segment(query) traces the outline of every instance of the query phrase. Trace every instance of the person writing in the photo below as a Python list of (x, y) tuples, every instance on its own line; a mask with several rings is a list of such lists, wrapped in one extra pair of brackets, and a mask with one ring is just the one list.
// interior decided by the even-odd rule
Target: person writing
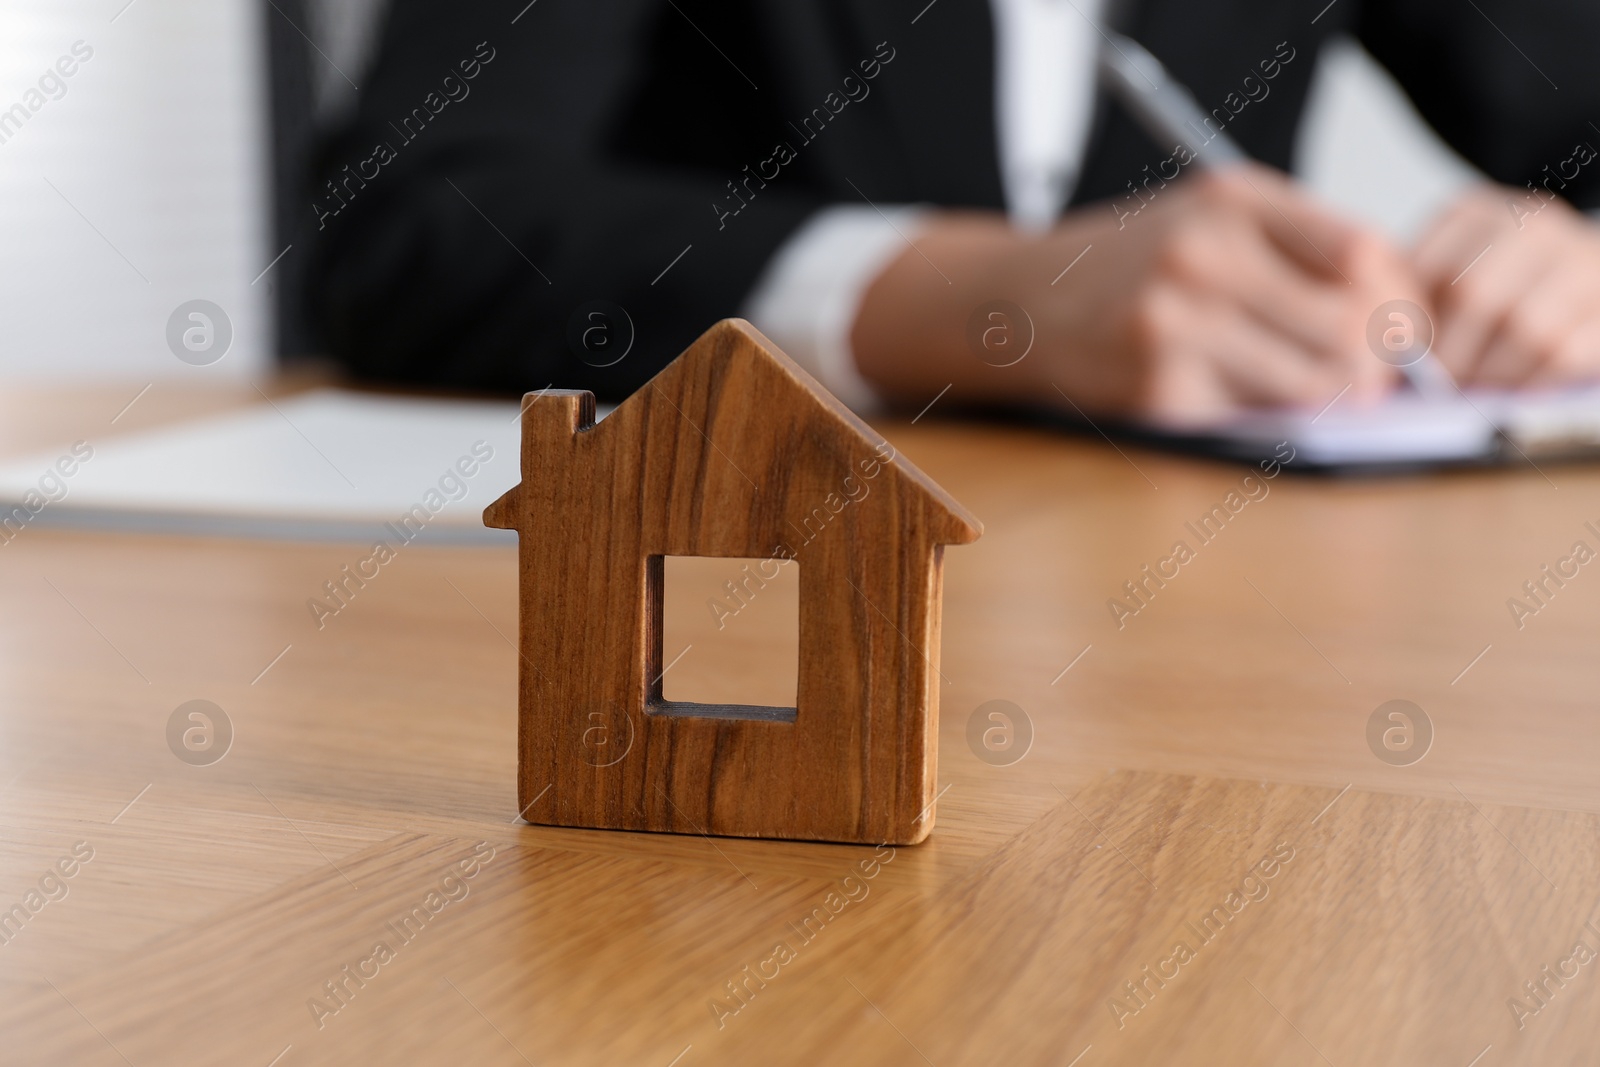
[[(1586, 53), (1600, 35), (1600, 9), (1567, 0), (1486, 0), (1459, 10), (1426, 0), (1161, 4), (1155, 0), (959, 0), (706, 3), (633, 0), (599, 9), (563, 0), (457, 9), (434, 0), (396, 0), (354, 118), (323, 150), (308, 218), (317, 257), (310, 297), (332, 352), (360, 377), (515, 392), (555, 384), (618, 399), (632, 392), (718, 318), (743, 313), (851, 405), (925, 404), (948, 385), (950, 399), (1200, 422), (1251, 407), (1377, 397), (1395, 385), (1395, 371), (1367, 348), (1367, 319), (1386, 301), (1408, 298), (1432, 313), (1436, 353), (1464, 385), (1550, 385), (1600, 376), (1600, 230), (1580, 211), (1599, 202), (1599, 72)], [(1323, 206), (1286, 174), (1319, 47), (1332, 33), (1353, 33), (1393, 74), (1440, 135), (1495, 182), (1469, 191), (1408, 248)], [(1096, 87), (1096, 56), (1112, 28), (1143, 42), (1184, 83), (1212, 124), (1259, 162), (1203, 173), (1184, 163)], [(1027, 359), (996, 367), (973, 353), (971, 318), (997, 300), (1025, 309), (1036, 334)], [(612, 349), (596, 359), (585, 325), (598, 303)]]

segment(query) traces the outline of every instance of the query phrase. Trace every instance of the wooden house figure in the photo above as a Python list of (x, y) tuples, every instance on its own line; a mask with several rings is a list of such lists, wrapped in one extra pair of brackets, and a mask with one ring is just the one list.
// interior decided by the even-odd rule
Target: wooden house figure
[[(528, 822), (566, 826), (873, 843), (916, 843), (932, 829), (936, 778), (942, 546), (973, 542), (982, 532), (978, 521), (746, 321), (722, 320), (598, 425), (591, 392), (549, 390), (524, 397), (521, 483), (485, 509), (485, 523), (520, 533), (519, 806)], [(796, 708), (675, 703), (662, 699), (662, 560), (669, 555), (798, 560), (799, 594)]]

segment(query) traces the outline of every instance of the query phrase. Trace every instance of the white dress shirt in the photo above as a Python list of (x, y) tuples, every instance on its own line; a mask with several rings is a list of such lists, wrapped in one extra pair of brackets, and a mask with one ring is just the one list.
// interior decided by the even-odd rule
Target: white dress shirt
[[(1099, 15), (1104, 0), (990, 0), (996, 41), (995, 86), (997, 145), (1008, 218), (1016, 228), (1036, 232), (1050, 228), (1077, 182), (1092, 114)], [(915, 239), (921, 209), (912, 205), (836, 205), (818, 212), (776, 252), (747, 300), (744, 315), (847, 404), (860, 410), (873, 407), (876, 399), (870, 386), (856, 371), (849, 337), (864, 292), (879, 273)]]

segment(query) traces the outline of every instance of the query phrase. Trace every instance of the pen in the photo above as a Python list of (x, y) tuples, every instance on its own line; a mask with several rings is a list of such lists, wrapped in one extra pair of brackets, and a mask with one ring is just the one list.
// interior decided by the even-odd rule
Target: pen
[(1139, 43), (1124, 35), (1108, 32), (1099, 54), (1099, 72), (1102, 82), (1129, 111), (1151, 137), (1163, 145), (1176, 142), (1188, 148), (1197, 165), (1208, 170), (1246, 162), (1249, 156), (1220, 128), (1208, 137), (1204, 129), (1208, 117), (1184, 85), (1172, 77), (1161, 62)]
[[(1190, 91), (1167, 71), (1163, 64), (1137, 41), (1117, 33), (1105, 32), (1098, 65), (1101, 82), (1159, 144), (1178, 143), (1189, 149), (1195, 164), (1203, 169), (1218, 169), (1246, 162), (1250, 158), (1239, 145), (1220, 128), (1213, 132), (1206, 131), (1208, 116), (1196, 102)], [(1430, 399), (1453, 399), (1458, 389), (1449, 371), (1430, 352), (1424, 352), (1419, 358), (1398, 368), (1416, 393)]]

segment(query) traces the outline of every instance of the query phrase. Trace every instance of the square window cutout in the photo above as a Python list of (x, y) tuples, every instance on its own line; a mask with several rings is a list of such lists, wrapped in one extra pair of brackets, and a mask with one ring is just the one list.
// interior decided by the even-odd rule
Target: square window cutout
[(656, 627), (650, 691), (650, 711), (655, 714), (793, 721), (797, 702), (799, 563), (792, 560), (664, 556), (650, 560), (650, 608)]

